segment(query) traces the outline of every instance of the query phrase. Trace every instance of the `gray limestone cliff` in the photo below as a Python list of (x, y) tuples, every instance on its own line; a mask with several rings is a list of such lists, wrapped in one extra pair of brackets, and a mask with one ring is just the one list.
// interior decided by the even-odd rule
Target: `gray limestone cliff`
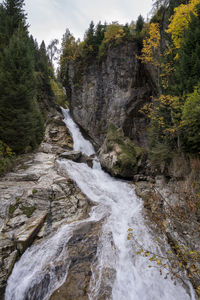
[(104, 59), (100, 64), (95, 59), (90, 64), (87, 70), (80, 77), (78, 81), (76, 80), (78, 72), (76, 62), (70, 65), (68, 76), (69, 76), (70, 100), (69, 98), (71, 112), (74, 119), (84, 130), (95, 143), (100, 147), (104, 140), (110, 123), (117, 128), (122, 128), (125, 135), (135, 142), (138, 146), (145, 146), (147, 141), (146, 138), (146, 132), (148, 121), (139, 111), (145, 103), (150, 102), (150, 98), (153, 92), (154, 86), (149, 73), (137, 58), (138, 53), (137, 46), (134, 42), (128, 41), (109, 49)]
[[(147, 103), (151, 102), (151, 97), (155, 92), (155, 85), (149, 70), (146, 66), (142, 64), (138, 58), (139, 52), (137, 44), (131, 41), (125, 41), (120, 44), (108, 49), (104, 58), (100, 63), (97, 59), (93, 59), (83, 72), (80, 67), (79, 62), (75, 61), (69, 65), (67, 76), (68, 78), (68, 84), (66, 87), (71, 113), (75, 121), (89, 137), (99, 151), (99, 158), (101, 163), (105, 170), (115, 176), (126, 178), (131, 178), (143, 169), (141, 166), (144, 162), (144, 151), (147, 147), (147, 136), (148, 120), (140, 110)], [(115, 129), (114, 137), (111, 137), (110, 127)], [(135, 152), (134, 156), (129, 152)], [(115, 138), (120, 135), (120, 139)], [(119, 129), (120, 133), (116, 133)], [(134, 151), (131, 150), (136, 147)]]

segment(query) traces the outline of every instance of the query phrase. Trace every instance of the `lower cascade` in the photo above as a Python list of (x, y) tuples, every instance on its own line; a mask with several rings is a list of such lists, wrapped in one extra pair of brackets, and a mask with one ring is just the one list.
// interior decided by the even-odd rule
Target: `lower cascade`
[[(66, 281), (71, 261), (68, 252), (68, 243), (75, 231), (90, 223), (101, 223), (101, 229), (96, 251), (96, 258), (92, 262), (90, 281), (87, 297), (78, 298), (94, 300), (100, 299), (115, 300), (183, 300), (196, 299), (193, 289), (189, 281), (184, 284), (180, 279), (173, 280), (167, 275), (167, 268), (162, 270), (162, 275), (156, 263), (151, 263), (148, 258), (138, 254), (137, 244), (144, 249), (164, 257), (170, 248), (164, 238), (161, 247), (156, 242), (157, 234), (148, 226), (143, 214), (143, 201), (136, 196), (133, 184), (113, 178), (102, 170), (97, 158), (93, 158), (93, 169), (84, 163), (78, 163), (65, 159), (59, 159), (55, 162), (59, 172), (73, 179), (84, 194), (94, 203), (86, 219), (63, 225), (60, 229), (28, 248), (14, 267), (13, 271), (9, 278), (6, 289), (5, 300), (44, 299), (50, 299), (53, 293)], [(74, 142), (74, 150), (80, 151), (88, 155), (95, 154), (93, 146), (83, 138), (78, 127), (71, 118), (68, 110), (63, 110), (66, 125), (72, 134)]]

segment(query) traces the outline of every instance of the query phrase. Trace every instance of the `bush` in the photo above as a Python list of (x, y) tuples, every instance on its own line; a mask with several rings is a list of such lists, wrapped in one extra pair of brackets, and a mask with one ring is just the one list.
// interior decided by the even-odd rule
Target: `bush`
[(173, 154), (170, 145), (166, 143), (158, 143), (154, 145), (154, 146), (151, 150), (150, 155), (150, 159), (152, 163), (154, 166), (159, 168), (160, 169), (164, 166), (162, 165), (168, 164), (171, 159)]
[(56, 100), (56, 103), (60, 106), (64, 106), (66, 101), (66, 96), (63, 88), (59, 83), (52, 79), (51, 78), (50, 84), (51, 82), (51, 87), (55, 96)]
[(7, 170), (9, 170), (12, 165), (12, 159), (14, 158), (14, 154), (9, 146), (8, 146), (0, 140), (0, 175), (4, 174)]

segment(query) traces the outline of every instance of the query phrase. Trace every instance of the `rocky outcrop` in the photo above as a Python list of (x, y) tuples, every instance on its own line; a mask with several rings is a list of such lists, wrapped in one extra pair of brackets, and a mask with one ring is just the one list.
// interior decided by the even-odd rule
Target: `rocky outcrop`
[(90, 167), (94, 166), (93, 165), (93, 161), (94, 155), (90, 156), (88, 156), (85, 154), (79, 151), (67, 151), (69, 152), (64, 152), (59, 155), (60, 158), (63, 158), (67, 159), (72, 160), (79, 163), (85, 163)]
[(91, 222), (87, 223), (73, 233), (73, 237), (69, 240), (68, 245), (68, 252), (70, 259), (71, 263), (70, 264), (67, 278), (64, 284), (57, 290), (53, 294), (50, 299), (53, 300), (63, 300), (67, 299), (76, 300), (89, 300), (88, 295), (90, 282), (92, 275), (91, 269), (92, 265), (96, 259), (98, 242), (100, 234), (101, 226), (101, 222), (95, 223)]
[(145, 161), (145, 153), (144, 149), (136, 146), (129, 138), (125, 138), (122, 130), (120, 129), (117, 130), (114, 125), (110, 125), (107, 133), (106, 138), (99, 152), (99, 159), (103, 168), (111, 174), (111, 175), (124, 178), (131, 179), (138, 173)]
[(199, 258), (200, 241), (199, 236), (199, 217), (200, 215), (199, 202), (194, 193), (193, 196), (191, 186), (188, 186), (189, 182), (188, 179), (180, 180), (171, 179), (169, 182), (165, 176), (156, 176), (154, 183), (145, 181), (137, 182), (135, 188), (136, 194), (144, 200), (145, 214), (157, 225), (157, 229), (163, 233), (164, 233), (167, 238), (172, 250), (171, 254), (176, 256), (176, 259), (171, 259), (170, 254), (168, 258), (169, 263), (174, 263), (171, 271), (175, 276), (180, 275), (184, 282), (185, 274), (187, 274), (198, 294), (199, 294), (199, 275), (198, 271), (200, 267)]
[(26, 249), (29, 246), (36, 240), (41, 239), (49, 234), (63, 224), (78, 220), (86, 217), (91, 206), (90, 202), (71, 179), (58, 173), (55, 162), (58, 154), (72, 150), (73, 146), (73, 142), (68, 130), (62, 119), (62, 115), (58, 113), (54, 113), (49, 119), (46, 128), (45, 138), (37, 153), (28, 154), (21, 157), (12, 173), (9, 173), (0, 180), (0, 231), (0, 293), (3, 297), (3, 291), (5, 287), (7, 279), (11, 272), (15, 262)]
[(77, 79), (78, 66), (75, 63), (70, 66), (68, 75), (69, 77), (70, 87), (67, 87), (70, 91), (70, 104), (71, 112), (75, 121), (80, 125), (96, 144), (100, 147), (105, 138), (109, 125), (112, 124), (117, 128), (122, 128), (125, 135), (133, 140), (137, 145), (146, 146), (147, 126), (148, 122), (144, 115), (138, 111), (145, 103), (150, 102), (150, 97), (153, 92), (153, 84), (147, 71), (137, 58), (137, 45), (133, 42), (128, 41), (113, 48), (108, 49), (106, 57), (100, 65), (96, 60), (89, 65), (87, 71)]

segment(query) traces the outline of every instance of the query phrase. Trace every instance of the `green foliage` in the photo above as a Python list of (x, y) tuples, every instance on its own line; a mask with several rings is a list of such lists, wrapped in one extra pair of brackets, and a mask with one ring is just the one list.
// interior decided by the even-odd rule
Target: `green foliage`
[[(158, 81), (161, 87), (158, 97), (152, 99), (152, 103), (148, 106), (144, 107), (144, 110), (150, 119), (149, 137), (150, 157), (154, 165), (159, 166), (164, 162), (169, 163), (173, 152), (180, 151), (184, 151), (188, 153), (199, 154), (200, 144), (200, 137), (199, 133), (200, 129), (199, 117), (199, 84), (192, 93), (194, 86), (200, 82), (200, 7), (198, 0), (190, 0), (189, 3), (185, 1), (169, 1), (170, 6), (176, 7), (174, 13), (169, 20), (168, 34), (168, 47), (164, 53), (162, 50), (162, 42), (160, 49), (160, 58), (156, 52), (155, 68), (158, 60), (159, 66)], [(143, 62), (148, 63), (154, 58), (152, 54), (152, 47), (156, 42), (156, 38), (152, 35), (150, 30), (154, 23), (150, 23), (149, 35), (153, 37), (152, 42), (144, 39), (144, 46), (142, 50), (142, 56)], [(154, 17), (161, 25), (159, 17), (164, 13), (159, 12), (163, 7), (159, 5)], [(163, 38), (161, 34), (161, 43)]]
[(136, 23), (136, 30), (135, 28), (136, 32), (136, 33), (140, 33), (142, 31), (144, 24), (144, 19), (140, 14), (139, 16)]
[(130, 26), (126, 25), (120, 25), (116, 22), (108, 25), (99, 23), (95, 26), (93, 22), (91, 22), (89, 27), (85, 34), (84, 40), (82, 42), (78, 39), (77, 41), (67, 28), (63, 37), (61, 51), (60, 62), (59, 77), (62, 83), (66, 89), (67, 96), (70, 100), (71, 94), (71, 90), (69, 78), (69, 70), (71, 65), (74, 65), (75, 75), (74, 73), (73, 83), (78, 87), (80, 83), (83, 76), (87, 70), (91, 62), (95, 60), (99, 63), (105, 56), (109, 48), (113, 47), (130, 38), (135, 39), (136, 34), (133, 35), (130, 30)]
[(133, 142), (128, 138), (124, 137), (122, 130), (117, 130), (114, 125), (111, 124), (108, 129), (106, 140), (106, 143), (108, 151), (110, 151), (115, 150), (117, 154), (117, 163), (114, 167), (114, 170), (116, 173), (121, 175), (129, 173), (134, 175), (137, 171), (137, 162), (138, 158), (143, 156), (144, 152), (141, 148), (135, 146)]
[(182, 142), (184, 150), (190, 153), (200, 154), (200, 82), (195, 88), (193, 93), (189, 94), (186, 99), (183, 109), (182, 118), (182, 127), (183, 131), (182, 138)]
[(34, 148), (41, 142), (43, 134), (43, 124), (41, 115), (37, 103), (34, 99), (35, 95), (35, 82), (33, 58), (29, 44), (29, 40), (23, 28), (19, 28), (15, 33), (10, 40), (8, 47), (6, 47), (1, 55), (0, 66), (0, 88), (1, 92), (0, 97), (0, 136), (2, 140), (12, 148), (15, 152), (19, 153), (29, 148)]
[(172, 150), (170, 146), (167, 142), (163, 143), (161, 143), (157, 142), (152, 148), (150, 152), (150, 156), (149, 156), (151, 160), (154, 167), (160, 168), (163, 164), (168, 164), (170, 161), (173, 155), (173, 154)]
[(63, 87), (56, 81), (52, 79), (51, 80), (51, 87), (55, 96), (56, 102), (59, 106), (65, 106), (66, 98), (66, 97)]
[(48, 105), (54, 106), (55, 102), (55, 98), (52, 89), (50, 81), (52, 77), (55, 81), (54, 76), (54, 74), (51, 63), (49, 61), (46, 48), (44, 41), (43, 40), (39, 48), (36, 40), (35, 42), (32, 38), (31, 43), (32, 51), (34, 54), (35, 76), (36, 74), (36, 97), (39, 104), (40, 108), (44, 115), (46, 113), (44, 112), (48, 110)]
[(101, 59), (104, 57), (107, 51), (110, 47), (113, 47), (121, 43), (125, 37), (126, 38), (129, 34), (129, 31), (125, 30), (125, 26), (120, 25), (116, 22), (111, 23), (113, 24), (107, 25), (104, 35), (104, 39), (103, 39), (101, 44), (99, 47), (99, 49), (98, 58)]
[(4, 174), (12, 165), (12, 161), (14, 157), (14, 154), (10, 148), (10, 147), (0, 140), (0, 175)]
[(6, 0), (0, 6), (0, 91), (0, 139), (17, 153), (25, 152), (37, 147), (43, 138), (44, 126), (40, 108), (44, 110), (48, 107), (50, 100), (52, 107), (54, 102), (54, 95), (50, 83), (50, 77), (54, 77), (53, 70), (48, 58), (45, 45), (43, 42), (39, 48), (36, 41), (28, 35), (26, 20), (26, 14), (23, 9), (24, 5), (24, 0)]
[(194, 86), (199, 82), (200, 78), (200, 6), (199, 4), (198, 15), (191, 14), (191, 20), (187, 28), (184, 33), (184, 37), (181, 43), (180, 48), (178, 52), (178, 59), (175, 65), (175, 72), (177, 84), (176, 83), (176, 88), (178, 88), (178, 92), (181, 93), (184, 91), (184, 93), (192, 92)]

